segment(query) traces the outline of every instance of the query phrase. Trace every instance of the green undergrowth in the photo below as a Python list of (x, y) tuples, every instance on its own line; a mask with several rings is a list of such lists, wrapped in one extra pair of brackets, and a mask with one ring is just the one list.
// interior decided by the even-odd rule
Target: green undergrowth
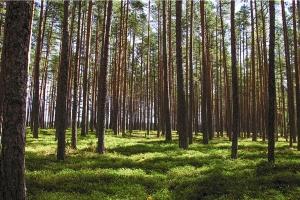
[(276, 143), (276, 162), (272, 164), (267, 162), (267, 142), (253, 142), (249, 139), (239, 140), (239, 158), (235, 160), (230, 159), (231, 145), (227, 138), (215, 138), (206, 145), (202, 145), (202, 136), (195, 136), (193, 144), (189, 146), (189, 150), (178, 149), (178, 136), (173, 132), (173, 142), (165, 142), (163, 137), (157, 138), (154, 132), (149, 136), (145, 137), (145, 132), (136, 131), (129, 137), (116, 136), (108, 130), (105, 137), (106, 155), (100, 155), (95, 152), (97, 141), (95, 132), (91, 132), (85, 137), (78, 135), (77, 150), (71, 149), (69, 145), (71, 140), (70, 129), (67, 133), (67, 158), (65, 162), (57, 162), (56, 157), (57, 144), (54, 137), (56, 131), (41, 129), (38, 139), (34, 139), (29, 130), (27, 135), (26, 156), (26, 179), (28, 199), (37, 200), (59, 200), (68, 199), (91, 200), (95, 199), (108, 200), (126, 199), (139, 200), (173, 200), (222, 199), (226, 200), (247, 199), (300, 199), (300, 153), (294, 148), (290, 148), (288, 143), (283, 140)]

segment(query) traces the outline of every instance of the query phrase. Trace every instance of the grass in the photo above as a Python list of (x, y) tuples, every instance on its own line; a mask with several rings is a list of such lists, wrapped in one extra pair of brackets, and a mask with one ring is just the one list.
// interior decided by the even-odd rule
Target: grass
[[(300, 153), (294, 148), (290, 148), (288, 143), (283, 140), (276, 143), (276, 164), (268, 164), (267, 159), (267, 142), (253, 142), (249, 139), (239, 140), (239, 158), (235, 160), (230, 159), (231, 145), (227, 138), (215, 138), (207, 145), (203, 145), (201, 136), (195, 137), (193, 144), (185, 151), (178, 148), (178, 139), (175, 133), (173, 137), (174, 141), (165, 143), (164, 138), (156, 138), (155, 132), (150, 137), (144, 138), (145, 133), (136, 131), (131, 137), (114, 136), (109, 130), (106, 136), (106, 155), (95, 154), (97, 139), (92, 131), (85, 137), (78, 136), (78, 150), (67, 148), (67, 159), (64, 163), (56, 161), (56, 142), (54, 138), (55, 131), (42, 129), (40, 133), (40, 139), (33, 139), (32, 134), (27, 133), (26, 157), (26, 179), (28, 200), (58, 200), (68, 199), (91, 200), (95, 199), (108, 200), (126, 199), (141, 200), (185, 200), (208, 199), (214, 200), (259, 199), (286, 199), (300, 199)], [(70, 132), (67, 131), (67, 143), (70, 143)]]

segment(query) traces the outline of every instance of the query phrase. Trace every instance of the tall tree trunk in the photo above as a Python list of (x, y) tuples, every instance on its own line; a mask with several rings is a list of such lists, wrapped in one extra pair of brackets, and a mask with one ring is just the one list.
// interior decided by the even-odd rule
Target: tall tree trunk
[[(135, 65), (135, 40), (136, 30), (133, 30), (133, 37), (132, 42), (133, 40), (132, 49), (132, 54), (131, 69), (130, 92), (129, 112), (130, 119), (129, 120), (129, 130), (131, 136), (133, 129), (134, 116), (133, 115), (133, 100), (134, 88), (134, 83)], [(136, 12), (135, 14), (135, 20), (136, 18)]]
[(224, 25), (222, 11), (222, 3), (220, 3), (220, 17), (221, 25), (222, 43), (222, 62), (224, 70), (224, 78), (225, 96), (225, 102), (226, 108), (225, 115), (226, 115), (225, 119), (227, 135), (229, 138), (229, 140), (231, 140), (232, 130), (232, 107), (230, 95), (230, 85), (228, 76), (227, 63), (226, 55), (225, 36)]
[(268, 84), (269, 94), (269, 108), (268, 127), (268, 160), (269, 162), (273, 162), (275, 161), (274, 150), (275, 144), (274, 140), (275, 124), (275, 106), (276, 106), (275, 102), (276, 98), (275, 77), (275, 2), (273, 1), (269, 1), (270, 17), (270, 33), (269, 54), (269, 80)]
[(298, 50), (297, 35), (296, 15), (296, 9), (295, 0), (293, 0), (292, 3), (293, 21), (293, 26), (294, 52), (295, 73), (296, 87), (296, 114), (297, 112), (296, 121), (296, 127), (295, 127), (297, 132), (298, 140), (297, 146), (297, 150), (300, 151), (300, 139), (299, 141), (300, 135), (300, 94), (299, 70)]
[(33, 136), (34, 138), (38, 138), (39, 118), (39, 104), (40, 106), (39, 97), (39, 87), (40, 65), (42, 51), (42, 47), (43, 43), (42, 38), (43, 32), (42, 34), (43, 26), (44, 6), (44, 0), (42, 0), (41, 3), (40, 17), (39, 24), (38, 34), (36, 52), (35, 56), (34, 73), (34, 89), (33, 98), (32, 107), (33, 131)]
[(261, 11), (262, 21), (262, 25), (263, 45), (263, 61), (264, 81), (264, 105), (266, 105), (264, 109), (265, 109), (265, 116), (263, 120), (265, 129), (264, 127), (263, 140), (265, 140), (265, 136), (268, 131), (268, 110), (266, 107), (268, 103), (268, 97), (267, 99), (268, 93), (268, 63), (266, 43), (267, 43), (266, 38), (265, 18), (265, 15), (263, 11), (263, 5), (262, 7), (263, 2), (261, 0)]
[(77, 117), (78, 97), (78, 70), (80, 62), (80, 57), (79, 59), (80, 54), (81, 44), (81, 21), (82, 5), (82, 1), (78, 1), (79, 6), (78, 7), (78, 22), (77, 33), (76, 48), (74, 64), (74, 72), (73, 79), (74, 77), (73, 85), (74, 83), (73, 90), (73, 98), (72, 117), (72, 132), (71, 147), (74, 149), (76, 149), (77, 143)]
[(88, 125), (88, 111), (89, 99), (88, 82), (89, 72), (88, 74), (89, 68), (90, 46), (91, 39), (92, 20), (92, 10), (93, 4), (92, 0), (90, 0), (89, 3), (88, 11), (87, 28), (86, 42), (85, 47), (86, 47), (85, 56), (85, 62), (83, 74), (83, 104), (82, 115), (81, 134), (82, 136), (86, 136), (87, 135)]
[(255, 69), (255, 50), (254, 27), (254, 21), (253, 8), (253, 4), (252, 0), (250, 1), (251, 19), (251, 63), (252, 87), (252, 110), (252, 141), (257, 141), (257, 132), (256, 125), (257, 127), (256, 114), (256, 88)]
[(287, 27), (285, 15), (285, 10), (284, 1), (281, 1), (282, 13), (283, 26), (284, 40), (285, 52), (286, 58), (285, 56), (286, 67), (288, 94), (288, 105), (289, 117), (290, 137), (290, 146), (292, 146), (292, 144), (295, 138), (294, 137), (296, 133), (295, 126), (295, 114), (294, 97), (293, 82), (292, 71), (290, 63), (290, 54), (288, 37), (287, 32)]
[(74, 71), (73, 64), (73, 41), (74, 25), (75, 17), (76, 17), (75, 13), (77, 4), (74, 4), (72, 11), (71, 18), (70, 30), (69, 43), (69, 64), (68, 81), (68, 87), (67, 92), (68, 90), (67, 99), (67, 127), (71, 127), (72, 121), (71, 123), (72, 113), (72, 97), (73, 75), (73, 69)]
[(42, 91), (40, 100), (41, 98), (42, 100), (41, 113), (41, 117), (42, 119), (40, 123), (41, 124), (41, 128), (45, 128), (47, 126), (45, 120), (46, 99), (46, 94), (48, 71), (48, 67), (50, 52), (51, 42), (52, 36), (53, 24), (53, 20), (50, 26), (50, 31), (48, 37), (46, 52), (46, 56), (45, 60), (44, 71), (42, 81)]
[(108, 53), (109, 41), (110, 35), (110, 31), (112, 12), (113, 1), (108, 1), (107, 14), (104, 18), (106, 22), (105, 29), (104, 31), (103, 29), (103, 34), (105, 34), (105, 39), (103, 42), (103, 52), (102, 50), (103, 55), (101, 55), (100, 72), (100, 76), (98, 80), (98, 113), (97, 118), (98, 116), (97, 125), (98, 144), (97, 151), (98, 153), (103, 154), (105, 153), (104, 137), (105, 133), (105, 122), (106, 114), (105, 109), (106, 105), (107, 89), (107, 85)]
[(115, 135), (119, 135), (120, 129), (120, 122), (119, 124), (120, 116), (119, 118), (120, 112), (120, 108), (121, 90), (121, 85), (122, 73), (123, 57), (123, 0), (121, 0), (121, 4), (120, 11), (121, 12), (120, 17), (120, 21), (119, 25), (120, 30), (119, 37), (119, 49), (118, 68), (117, 73), (116, 88), (115, 93), (116, 93), (115, 97), (114, 108), (114, 133)]
[(126, 123), (127, 121), (126, 112), (127, 114), (126, 109), (127, 85), (127, 67), (128, 63), (127, 63), (128, 41), (127, 37), (128, 35), (128, 24), (129, 4), (129, 0), (127, 0), (126, 4), (126, 8), (125, 25), (125, 50), (124, 61), (125, 65), (123, 75), (124, 73), (123, 90), (123, 110), (122, 115), (123, 113), (122, 122), (122, 135), (123, 137), (126, 136)]
[(206, 57), (207, 59), (206, 52), (206, 47), (205, 28), (205, 22), (204, 11), (205, 13), (204, 4), (205, 2), (200, 0), (201, 25), (202, 43), (202, 84), (201, 103), (201, 118), (202, 124), (203, 140), (203, 144), (208, 144), (208, 128), (207, 121), (208, 123), (207, 116), (207, 98), (206, 93), (207, 95), (207, 89), (206, 87), (208, 83), (207, 80), (207, 62)]
[(186, 121), (187, 129), (186, 129), (188, 137), (190, 137), (192, 131), (190, 126), (189, 125), (189, 120), (190, 122), (189, 116), (190, 118), (189, 111), (189, 71), (189, 49), (189, 19), (188, 15), (189, 9), (189, 0), (186, 0), (185, 3), (185, 18), (186, 22), (185, 27), (185, 64), (185, 85), (186, 91), (185, 89), (186, 103)]
[(236, 44), (235, 23), (235, 1), (231, 1), (231, 54), (232, 74), (232, 84), (233, 112), (233, 128), (232, 143), (232, 147), (231, 158), (236, 159), (238, 156), (238, 139), (240, 131), (239, 128), (240, 128), (239, 119), (239, 106), (238, 85), (237, 67), (236, 60)]
[(164, 78), (164, 119), (166, 131), (166, 141), (171, 141), (172, 139), (171, 127), (170, 120), (169, 98), (169, 92), (168, 73), (168, 69), (167, 50), (167, 40), (166, 19), (166, 1), (163, 1), (163, 60)]
[(177, 123), (177, 128), (179, 135), (179, 147), (184, 149), (188, 149), (188, 137), (186, 131), (186, 110), (184, 86), (183, 74), (182, 59), (182, 24), (181, 20), (182, 16), (182, 1), (176, 1), (176, 54), (177, 76), (177, 98), (178, 104), (177, 108), (178, 112)]
[[(90, 115), (90, 129), (93, 133), (96, 122), (96, 104), (97, 86), (98, 71), (99, 57), (99, 51), (100, 29), (100, 21), (102, 21), (103, 20), (99, 17), (97, 20), (96, 26), (95, 51), (95, 59), (93, 73), (92, 92), (91, 97), (92, 95), (92, 103)], [(101, 15), (101, 10), (98, 6), (98, 11), (100, 17)]]
[(28, 73), (27, 69), (28, 61), (30, 34), (30, 19), (31, 7), (29, 1), (8, 1), (6, 4), (6, 15), (4, 33), (4, 37), (1, 62), (0, 87), (2, 94), (0, 100), (0, 113), (3, 113), (3, 117), (2, 148), (0, 160), (0, 199), (6, 199), (8, 200), (19, 199), (26, 200), (25, 169), (25, 139), (26, 125), (25, 127), (26, 109), (27, 81)]
[(190, 66), (189, 71), (189, 86), (190, 90), (189, 101), (189, 120), (187, 125), (189, 128), (188, 135), (189, 133), (189, 144), (192, 144), (193, 142), (193, 130), (194, 112), (194, 92), (193, 67), (193, 29), (194, 5), (194, 1), (192, 0), (190, 2), (190, 29), (189, 48), (189, 62)]
[(57, 88), (56, 111), (55, 124), (56, 122), (56, 133), (58, 137), (57, 159), (60, 160), (64, 161), (66, 157), (65, 147), (66, 145), (66, 124), (67, 114), (66, 110), (67, 90), (67, 85), (69, 62), (69, 56), (68, 52), (69, 48), (69, 30), (68, 26), (69, 12), (69, 6), (70, 2), (68, 1), (64, 1), (64, 9), (63, 28), (62, 43), (61, 58), (59, 70)]
[(149, 75), (150, 58), (150, 0), (148, 2), (148, 19), (147, 36), (147, 56), (146, 73), (146, 104), (147, 110), (145, 110), (147, 114), (146, 119), (147, 117), (146, 126), (147, 130), (147, 134), (149, 137), (150, 133), (150, 108), (149, 91), (149, 79), (150, 73)]

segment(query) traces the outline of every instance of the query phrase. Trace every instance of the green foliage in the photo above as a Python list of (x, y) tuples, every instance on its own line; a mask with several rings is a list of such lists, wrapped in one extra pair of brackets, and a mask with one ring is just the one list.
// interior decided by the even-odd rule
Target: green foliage
[[(40, 139), (34, 139), (31, 134), (27, 132), (26, 161), (26, 178), (28, 199), (87, 199), (154, 199), (163, 200), (170, 199), (174, 200), (213, 199), (296, 199), (300, 196), (300, 169), (299, 152), (289, 147), (287, 142), (281, 141), (276, 143), (276, 163), (271, 164), (267, 162), (267, 142), (253, 142), (249, 139), (241, 140), (239, 146), (239, 160), (230, 160), (231, 144), (227, 138), (214, 138), (207, 146), (201, 143), (201, 136), (195, 137), (195, 143), (186, 151), (178, 148), (178, 140), (177, 135), (173, 135), (174, 141), (165, 143), (164, 138), (156, 138), (155, 133), (145, 138), (145, 132), (134, 131), (132, 136), (124, 137), (116, 136), (111, 132), (106, 132), (106, 155), (100, 155), (95, 152), (97, 141), (96, 134), (92, 132), (86, 137), (78, 136), (77, 150), (67, 148), (68, 156), (66, 162), (57, 162), (56, 157), (56, 151), (57, 145), (54, 139), (55, 130), (40, 129)], [(67, 131), (67, 144), (71, 139), (70, 131)]]

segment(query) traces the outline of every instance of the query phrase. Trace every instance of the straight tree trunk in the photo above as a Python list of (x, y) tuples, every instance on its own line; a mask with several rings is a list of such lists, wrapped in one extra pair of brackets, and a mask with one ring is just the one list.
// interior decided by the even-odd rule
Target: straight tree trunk
[(126, 126), (127, 122), (126, 111), (127, 87), (127, 64), (128, 40), (127, 38), (128, 34), (128, 23), (129, 5), (129, 0), (127, 0), (126, 4), (126, 8), (125, 25), (125, 39), (124, 37), (125, 43), (125, 50), (124, 61), (125, 65), (123, 73), (124, 74), (123, 87), (123, 110), (122, 115), (123, 113), (122, 120), (122, 136), (125, 137), (126, 135)]
[[(268, 104), (268, 97), (267, 99), (268, 93), (268, 63), (266, 43), (267, 43), (266, 35), (265, 20), (265, 15), (263, 11), (263, 5), (262, 7), (263, 2), (261, 0), (261, 11), (262, 21), (262, 25), (263, 45), (263, 61), (264, 81), (264, 92), (265, 90), (264, 97), (264, 105), (266, 105)], [(268, 110), (265, 106), (265, 116), (263, 120), (265, 125), (263, 126), (265, 127), (264, 130), (263, 138), (265, 138), (265, 133), (269, 132), (268, 131)]]
[(233, 97), (232, 95), (233, 101), (233, 127), (232, 146), (231, 158), (235, 160), (238, 156), (238, 137), (240, 132), (239, 127), (240, 127), (239, 120), (239, 106), (238, 85), (237, 67), (236, 60), (236, 44), (235, 23), (235, 1), (231, 1), (231, 53), (232, 73), (232, 89)]
[(285, 10), (284, 1), (281, 1), (282, 13), (283, 26), (284, 40), (285, 51), (286, 59), (285, 58), (286, 63), (286, 67), (288, 94), (288, 105), (289, 117), (290, 137), (290, 147), (292, 147), (292, 144), (296, 133), (295, 126), (295, 114), (294, 97), (293, 82), (292, 71), (290, 61), (290, 54), (287, 31), (287, 27), (285, 15)]
[(226, 115), (225, 119), (227, 135), (229, 138), (229, 140), (231, 140), (232, 130), (232, 107), (230, 95), (230, 85), (228, 76), (227, 63), (226, 55), (225, 36), (224, 25), (222, 11), (222, 3), (220, 3), (220, 17), (221, 25), (222, 43), (222, 60), (224, 71), (224, 78), (225, 96), (225, 102), (226, 108), (225, 115)]
[(88, 74), (89, 69), (90, 45), (91, 39), (92, 19), (92, 10), (93, 4), (92, 0), (90, 0), (89, 3), (88, 11), (87, 28), (87, 32), (85, 50), (85, 62), (83, 76), (83, 104), (82, 115), (81, 134), (82, 136), (86, 136), (87, 135), (88, 125), (88, 111), (89, 99), (88, 82), (89, 72)]
[[(297, 8), (298, 20), (297, 24), (298, 22), (298, 42), (297, 40), (298, 47), (300, 47), (300, 39), (299, 35), (300, 31), (300, 1), (298, 0), (297, 3)], [(297, 121), (297, 127), (296, 127), (297, 129), (298, 139), (297, 149), (299, 152), (300, 148), (300, 138), (299, 140), (300, 136), (300, 122)], [(300, 60), (299, 60), (298, 61), (298, 65), (296, 67), (298, 70), (298, 82), (296, 79), (296, 85), (299, 84), (298, 88), (299, 87), (300, 87), (300, 73), (299, 71)], [(297, 106), (297, 120), (300, 119), (300, 110), (299, 108), (299, 113), (298, 110), (298, 105)], [(299, 49), (295, 52), (298, 54), (298, 60), (300, 55), (298, 53)], [(297, 96), (300, 96), (300, 88), (299, 89)], [(298, 100), (297, 99), (297, 104), (299, 104), (300, 100), (299, 101), (299, 103)], [(296, 31), (295, 28), (294, 31)], [(299, 107), (300, 108), (300, 104)]]
[(29, 1), (8, 1), (6, 4), (6, 15), (4, 31), (4, 37), (1, 62), (0, 87), (1, 92), (0, 105), (0, 113), (3, 113), (3, 117), (2, 148), (0, 160), (0, 199), (11, 200), (19, 199), (26, 200), (25, 168), (25, 138), (26, 128), (25, 124), (26, 112), (26, 106), (28, 67), (28, 61), (30, 34), (30, 20), (31, 6)]
[[(93, 132), (96, 125), (96, 103), (97, 87), (98, 69), (99, 60), (99, 56), (101, 53), (99, 55), (100, 32), (100, 21), (102, 21), (103, 20), (99, 17), (97, 20), (96, 26), (95, 51), (95, 59), (93, 73), (92, 92), (92, 103), (90, 115), (90, 128), (91, 132)], [(98, 6), (98, 11), (100, 17), (101, 15), (101, 10)]]
[(72, 113), (72, 100), (73, 76), (73, 70), (74, 72), (73, 63), (73, 43), (74, 25), (75, 17), (76, 17), (75, 13), (77, 4), (74, 4), (72, 11), (71, 18), (70, 27), (69, 46), (69, 64), (68, 81), (68, 87), (67, 92), (68, 90), (67, 99), (67, 127), (71, 127), (72, 121), (71, 123)]
[[(133, 33), (133, 37), (132, 42), (133, 40), (132, 49), (132, 56), (131, 69), (130, 92), (129, 112), (130, 119), (129, 120), (129, 129), (130, 135), (132, 135), (133, 129), (134, 116), (133, 115), (133, 100), (134, 88), (134, 83), (135, 65), (135, 59), (134, 61), (135, 55), (135, 40), (136, 30), (134, 30)], [(136, 18), (136, 12), (135, 14), (135, 20)]]
[(50, 31), (48, 37), (46, 52), (46, 56), (45, 60), (44, 71), (42, 81), (42, 91), (40, 100), (41, 99), (42, 99), (41, 112), (40, 117), (41, 115), (41, 119), (42, 117), (40, 124), (41, 124), (40, 127), (42, 128), (46, 128), (47, 126), (45, 120), (46, 99), (46, 90), (47, 86), (48, 68), (50, 52), (51, 42), (52, 36), (53, 24), (54, 24), (52, 20)]
[(74, 64), (74, 72), (73, 79), (74, 77), (73, 84), (74, 84), (73, 89), (73, 98), (72, 117), (72, 132), (71, 147), (74, 149), (76, 149), (77, 143), (77, 117), (78, 97), (78, 71), (80, 59), (79, 56), (80, 56), (81, 42), (81, 21), (82, 5), (82, 1), (78, 1), (78, 22), (77, 33), (76, 48)]
[(256, 118), (256, 88), (255, 69), (255, 50), (254, 27), (254, 21), (253, 8), (253, 4), (252, 0), (250, 1), (251, 19), (251, 68), (252, 74), (251, 72), (252, 78), (252, 86), (251, 84), (252, 90), (252, 100), (251, 98), (252, 106), (252, 141), (257, 141), (257, 132), (256, 127), (257, 123)]
[(114, 109), (114, 124), (113, 122), (114, 129), (114, 133), (115, 135), (119, 135), (120, 129), (120, 122), (119, 124), (120, 116), (119, 118), (120, 113), (120, 109), (121, 89), (121, 85), (122, 73), (123, 55), (123, 0), (121, 0), (120, 15), (120, 20), (119, 27), (120, 31), (119, 36), (119, 50), (118, 55), (119, 53), (117, 72), (117, 78), (115, 84), (116, 89), (115, 90)]
[(56, 122), (56, 132), (58, 139), (57, 160), (61, 160), (64, 161), (66, 157), (66, 153), (65, 149), (66, 145), (66, 128), (67, 114), (66, 109), (67, 109), (66, 105), (67, 95), (67, 85), (69, 62), (69, 56), (68, 52), (69, 48), (69, 30), (68, 26), (69, 12), (69, 7), (70, 1), (64, 1), (64, 9), (63, 28), (62, 43), (61, 58), (59, 70), (57, 88), (56, 111), (55, 124)]
[(300, 135), (300, 89), (299, 73), (299, 69), (298, 52), (297, 33), (296, 14), (296, 9), (295, 0), (293, 0), (292, 3), (293, 21), (293, 30), (294, 48), (294, 55), (295, 71), (296, 89), (296, 114), (297, 112), (296, 121), (296, 127), (295, 127), (297, 132), (298, 140), (297, 146), (297, 150), (300, 151), (300, 139), (299, 141)]
[(189, 120), (187, 125), (189, 128), (188, 135), (189, 133), (189, 144), (192, 144), (193, 142), (193, 130), (194, 112), (194, 92), (193, 67), (193, 31), (194, 5), (194, 1), (192, 0), (190, 2), (190, 29), (189, 48), (189, 62), (190, 66), (189, 71), (189, 85), (190, 89), (189, 104)]
[(190, 137), (192, 129), (191, 128), (189, 125), (189, 120), (190, 122), (189, 116), (190, 118), (189, 112), (190, 114), (189, 107), (189, 69), (190, 65), (189, 67), (189, 19), (188, 15), (189, 9), (189, 0), (186, 0), (185, 3), (185, 18), (186, 22), (185, 27), (185, 49), (185, 85), (186, 91), (185, 89), (186, 103), (186, 121), (187, 129), (186, 129), (188, 137)]
[(182, 56), (182, 24), (181, 20), (182, 16), (182, 1), (177, 0), (179, 1), (176, 1), (176, 54), (177, 76), (177, 99), (178, 103), (177, 108), (178, 112), (177, 123), (177, 128), (179, 135), (179, 147), (184, 149), (188, 149), (188, 137), (186, 133), (186, 116), (185, 101), (184, 82), (183, 77)]
[(43, 28), (44, 4), (44, 0), (42, 0), (41, 3), (41, 7), (39, 25), (36, 52), (35, 56), (34, 73), (34, 89), (33, 98), (32, 107), (33, 131), (33, 136), (34, 138), (38, 138), (39, 118), (39, 107), (40, 103), (39, 96), (39, 88), (40, 88), (39, 84), (40, 68), (40, 64), (42, 51), (42, 47), (43, 43), (42, 38), (43, 33), (42, 32)]
[(269, 97), (268, 101), (269, 105), (268, 130), (268, 161), (271, 162), (275, 162), (274, 150), (275, 146), (274, 138), (275, 126), (275, 106), (276, 106), (275, 102), (276, 98), (275, 77), (275, 2), (273, 1), (269, 1), (270, 17), (270, 28), (269, 59), (269, 81), (268, 85), (269, 93)]
[(106, 22), (105, 30), (103, 30), (103, 34), (105, 34), (105, 39), (103, 42), (103, 55), (101, 56), (100, 71), (100, 76), (98, 80), (98, 114), (97, 127), (98, 143), (97, 152), (100, 154), (105, 154), (105, 146), (104, 142), (105, 130), (105, 122), (106, 114), (105, 110), (106, 106), (107, 88), (107, 84), (108, 54), (109, 41), (110, 35), (110, 31), (112, 12), (113, 1), (108, 1), (107, 12), (107, 16), (103, 16)]
[(146, 118), (147, 118), (146, 122), (147, 134), (149, 137), (150, 133), (150, 112), (149, 89), (149, 75), (150, 57), (150, 0), (148, 2), (148, 19), (147, 36), (147, 56), (146, 73), (146, 104), (147, 110), (145, 110), (147, 114)]
[(205, 2), (200, 0), (201, 25), (202, 43), (202, 82), (201, 109), (202, 133), (203, 131), (203, 144), (208, 144), (208, 129), (207, 110), (207, 100), (208, 100), (206, 95), (207, 93), (207, 89), (206, 87), (208, 83), (207, 78), (207, 62), (206, 57), (207, 59), (206, 52), (206, 47), (205, 28), (205, 22), (204, 11), (205, 13), (204, 4)]
[(172, 141), (172, 137), (170, 119), (169, 99), (169, 92), (168, 73), (168, 69), (167, 50), (167, 39), (166, 20), (167, 22), (166, 15), (166, 1), (163, 1), (163, 59), (164, 79), (164, 119), (166, 131), (166, 141)]

